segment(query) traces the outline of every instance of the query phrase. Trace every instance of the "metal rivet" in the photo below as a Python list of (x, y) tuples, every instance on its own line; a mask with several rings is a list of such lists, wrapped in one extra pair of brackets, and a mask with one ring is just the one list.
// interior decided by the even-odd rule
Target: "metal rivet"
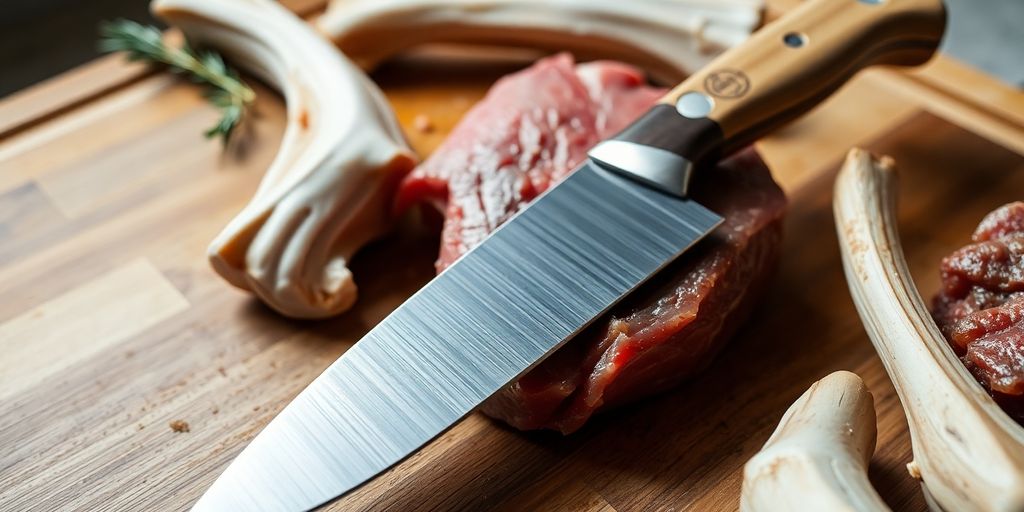
[(786, 45), (793, 48), (799, 48), (804, 46), (807, 42), (807, 36), (801, 33), (795, 32), (790, 32), (784, 35), (783, 40)]
[(685, 117), (693, 119), (698, 119), (707, 117), (714, 108), (714, 100), (707, 95), (700, 92), (692, 91), (684, 94), (677, 100), (676, 107), (678, 112)]

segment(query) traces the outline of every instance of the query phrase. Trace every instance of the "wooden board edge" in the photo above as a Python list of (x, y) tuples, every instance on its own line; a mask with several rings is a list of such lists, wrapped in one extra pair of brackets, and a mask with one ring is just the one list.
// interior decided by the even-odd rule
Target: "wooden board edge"
[[(956, 96), (962, 101), (1000, 113), (1018, 125), (1024, 125), (1024, 93), (1019, 89), (993, 76), (983, 72), (951, 56), (940, 54), (931, 62), (919, 70), (909, 74), (909, 77), (945, 94)], [(950, 77), (956, 77), (955, 81), (951, 81)]]
[[(156, 68), (144, 64), (126, 62), (121, 55), (106, 55), (16, 92), (0, 101), (0, 139), (10, 137), (132, 85), (157, 72)], [(280, 0), (283, 5), (305, 18), (318, 14), (326, 7), (327, 0)], [(182, 36), (175, 30), (168, 30), (164, 38), (171, 44), (179, 44)]]
[(896, 92), (916, 99), (923, 109), (996, 142), (1024, 156), (1024, 93), (991, 76), (973, 69), (949, 56), (939, 55), (928, 66), (913, 72), (890, 72), (885, 74), (886, 85)]
[(15, 93), (0, 103), (0, 139), (12, 136), (137, 82), (139, 80), (157, 71), (143, 64), (125, 62), (121, 56), (109, 55), (95, 60)]

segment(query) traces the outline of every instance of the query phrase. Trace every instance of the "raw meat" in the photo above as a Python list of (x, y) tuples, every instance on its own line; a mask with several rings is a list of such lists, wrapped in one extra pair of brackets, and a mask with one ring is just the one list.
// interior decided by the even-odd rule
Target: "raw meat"
[[(484, 404), (483, 412), (521, 429), (551, 428), (568, 433), (580, 428), (594, 412), (670, 388), (705, 367), (747, 316), (778, 255), (785, 198), (754, 151), (748, 150), (699, 175), (691, 187), (694, 197), (727, 219), (721, 227), (529, 373)], [(438, 267), (441, 271), (545, 189), (569, 173), (594, 143), (618, 131), (649, 108), (664, 91), (645, 85), (640, 71), (618, 63), (599, 62), (574, 66), (570, 56), (558, 55), (499, 81), (484, 100), (465, 116), (446, 142), (402, 183), (398, 202), (399, 210), (423, 201), (443, 208), (446, 216)]]
[(698, 245), (616, 306), (613, 311), (518, 381), (485, 404), (483, 411), (521, 429), (552, 428), (568, 433), (580, 428), (598, 408), (615, 406), (672, 387), (705, 368), (746, 318), (764, 287), (778, 255), (785, 198), (756, 154), (749, 150), (697, 179), (693, 186), (693, 197), (727, 219), (724, 224)]
[(467, 114), (433, 155), (410, 174), (399, 189), (396, 205), (400, 211), (417, 202), (426, 201), (443, 208), (446, 217), (437, 269), (441, 271), (552, 184), (560, 180), (586, 157), (586, 151), (597, 142), (619, 131), (641, 114), (663, 94), (663, 90), (646, 86), (643, 74), (633, 67), (611, 62), (599, 62), (574, 66), (571, 55), (560, 54), (540, 61), (528, 69), (501, 79), (491, 88), (486, 97)]
[(987, 215), (972, 237), (974, 242), (943, 259), (941, 266), (943, 288), (933, 301), (933, 316), (953, 348), (974, 376), (1018, 422), (1024, 423), (1024, 202), (1016, 202), (1004, 206)]

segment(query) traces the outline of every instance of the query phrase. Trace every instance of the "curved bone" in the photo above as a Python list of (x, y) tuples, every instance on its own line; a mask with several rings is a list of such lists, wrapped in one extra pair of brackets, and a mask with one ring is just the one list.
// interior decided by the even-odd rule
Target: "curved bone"
[(835, 184), (834, 211), (847, 281), (863, 323), (899, 395), (908, 419), (915, 459), (914, 464), (933, 499), (945, 510), (968, 511), (1024, 511), (1024, 429), (1007, 416), (967, 371), (939, 332), (914, 284), (906, 263), (897, 232), (895, 171), (891, 158), (875, 159), (864, 150), (851, 150)]
[(462, 42), (530, 47), (552, 50), (569, 50), (581, 57), (613, 58), (643, 67), (661, 79), (674, 83), (704, 66), (722, 49), (730, 47), (745, 39), (760, 24), (763, 0), (332, 0), (327, 11), (317, 22), (320, 29), (350, 57), (368, 68), (401, 51), (422, 43), (445, 42)]
[(216, 271), (235, 286), (252, 291), (273, 308), (288, 316), (312, 318), (330, 316), (349, 308), (355, 299), (356, 288), (346, 264), (356, 249), (389, 229), (391, 195), (401, 177), (415, 165), (415, 159), (388, 104), (376, 86), (332, 45), (285, 8), (270, 0), (156, 0), (151, 7), (156, 15), (181, 28), (190, 39), (218, 49), (283, 93), (287, 104), (288, 125), (278, 153), (249, 204), (229, 223), (209, 246), (209, 257)]
[(840, 371), (831, 374), (811, 386), (787, 411), (762, 450), (745, 464), (740, 507), (743, 512), (800, 511), (832, 511), (869, 512), (889, 510), (870, 484), (866, 471), (876, 443), (876, 420), (872, 396), (860, 378), (852, 372)]

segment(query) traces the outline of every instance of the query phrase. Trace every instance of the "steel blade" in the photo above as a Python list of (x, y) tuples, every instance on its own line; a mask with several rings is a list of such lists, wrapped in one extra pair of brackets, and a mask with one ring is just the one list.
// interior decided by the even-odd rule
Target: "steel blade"
[(662, 193), (588, 162), (563, 182), (549, 191), (411, 297), (344, 354), (296, 398), (245, 449), (200, 500), (193, 510), (307, 510), (337, 498), (391, 467), (452, 426), (490, 396), (528, 370), (715, 227), (722, 219), (697, 203)]

